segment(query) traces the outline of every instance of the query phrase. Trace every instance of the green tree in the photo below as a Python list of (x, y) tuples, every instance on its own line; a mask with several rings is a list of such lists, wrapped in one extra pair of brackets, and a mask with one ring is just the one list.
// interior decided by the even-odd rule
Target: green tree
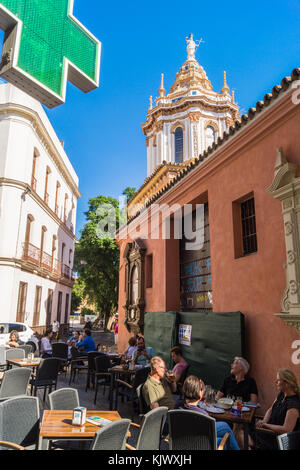
[(84, 295), (89, 296), (90, 300), (96, 304), (97, 309), (104, 317), (106, 326), (110, 316), (116, 309), (118, 304), (119, 253), (119, 248), (115, 240), (114, 235), (115, 230), (124, 222), (124, 211), (120, 213), (119, 206), (119, 202), (115, 199), (101, 195), (89, 200), (89, 209), (86, 214), (87, 222), (82, 231), (80, 239), (76, 246), (75, 255), (75, 270), (79, 273), (81, 281), (84, 283)]
[(81, 304), (84, 298), (84, 292), (85, 286), (84, 282), (82, 278), (78, 278), (74, 284), (72, 292), (71, 304), (71, 308), (72, 312), (76, 312)]
[(129, 201), (134, 197), (137, 192), (136, 188), (134, 187), (129, 187), (125, 188), (125, 189), (122, 194), (125, 196), (126, 196), (127, 200), (127, 205)]

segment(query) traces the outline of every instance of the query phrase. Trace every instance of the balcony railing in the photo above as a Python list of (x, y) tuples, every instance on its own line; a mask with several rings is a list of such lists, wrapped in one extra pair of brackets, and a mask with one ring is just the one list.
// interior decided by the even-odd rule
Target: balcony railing
[(23, 244), (23, 259), (32, 263), (38, 266), (40, 265), (41, 259), (41, 250), (30, 243), (29, 244), (28, 242)]
[(56, 259), (53, 262), (53, 273), (54, 273), (59, 276), (63, 275), (62, 274), (62, 265), (61, 261), (60, 261)]
[(54, 258), (46, 252), (41, 252), (41, 249), (35, 246), (30, 243), (23, 243), (23, 252), (22, 259), (36, 266), (46, 270), (57, 276), (59, 278), (64, 278), (69, 280), (73, 280), (72, 272), (71, 268), (63, 263), (59, 260)]
[(71, 279), (72, 275), (72, 273), (71, 268), (67, 265), (63, 264), (62, 267), (62, 275), (64, 278)]
[(37, 179), (33, 176), (32, 176), (31, 181), (31, 187), (36, 193)]
[(49, 194), (46, 192), (45, 191), (44, 197), (44, 201), (49, 207)]
[(43, 252), (41, 259), (41, 267), (49, 271), (52, 271), (52, 256), (45, 252)]

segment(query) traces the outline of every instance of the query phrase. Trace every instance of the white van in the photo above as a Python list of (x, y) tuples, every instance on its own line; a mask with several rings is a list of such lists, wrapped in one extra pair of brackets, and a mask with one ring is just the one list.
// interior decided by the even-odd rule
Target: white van
[(8, 323), (0, 322), (0, 346), (5, 346), (8, 341), (9, 341), (10, 337), (10, 333), (13, 331), (17, 331), (19, 335), (19, 339), (25, 343), (29, 341), (33, 342), (38, 350), (38, 342), (37, 338), (33, 334), (33, 330), (27, 325), (23, 323), (14, 322)]

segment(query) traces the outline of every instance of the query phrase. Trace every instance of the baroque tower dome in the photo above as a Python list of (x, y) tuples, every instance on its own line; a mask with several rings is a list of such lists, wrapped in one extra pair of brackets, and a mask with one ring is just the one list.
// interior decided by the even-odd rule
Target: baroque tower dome
[(224, 71), (224, 83), (221, 92), (214, 91), (205, 71), (195, 58), (197, 48), (202, 41), (195, 41), (192, 34), (186, 39), (187, 47), (187, 59), (181, 67), (168, 95), (164, 88), (164, 75), (161, 76), (161, 82), (157, 98), (154, 105), (151, 97), (146, 121), (141, 127), (146, 138), (147, 152), (147, 174), (148, 178), (163, 162), (174, 164), (185, 165), (195, 158), (222, 135), (238, 118), (239, 109), (234, 99), (234, 92), (230, 96), (225, 73)]
[(147, 177), (144, 183), (129, 203), (127, 210), (129, 218), (134, 217), (144, 206), (191, 162), (201, 154), (229, 129), (239, 117), (239, 108), (235, 102), (234, 92), (230, 95), (225, 72), (223, 86), (220, 92), (214, 91), (205, 71), (195, 58), (197, 49), (202, 40), (195, 42), (192, 34), (186, 39), (187, 47), (187, 59), (181, 67), (168, 95), (164, 86), (164, 77), (162, 73), (158, 96), (154, 101), (151, 95), (146, 121), (141, 127), (146, 138), (147, 152)]

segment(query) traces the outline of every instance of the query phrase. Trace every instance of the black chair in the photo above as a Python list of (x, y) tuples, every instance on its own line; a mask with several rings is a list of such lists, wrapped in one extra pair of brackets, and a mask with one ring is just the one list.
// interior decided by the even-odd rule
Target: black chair
[(83, 363), (83, 361), (87, 361), (87, 356), (84, 357), (79, 355), (78, 351), (75, 347), (71, 347), (71, 359), (70, 364), (71, 368), (70, 371), (70, 375), (69, 386), (73, 380), (74, 382), (76, 377), (76, 376), (80, 371), (89, 369), (88, 368), (88, 366)]
[(95, 351), (91, 352), (87, 353), (88, 360), (88, 364), (87, 379), (85, 392), (89, 387), (90, 389), (90, 384), (92, 380), (93, 387), (94, 389), (95, 377), (95, 358), (103, 356), (107, 355), (106, 354), (102, 352)]
[(28, 341), (27, 340), (26, 345), (31, 345), (32, 347), (32, 353), (35, 353), (37, 349), (37, 348), (36, 344), (32, 341)]
[[(187, 410), (170, 410), (168, 413), (169, 437), (169, 449), (174, 451), (175, 450), (217, 450), (216, 423), (215, 419), (198, 412)], [(230, 437), (229, 433), (226, 433), (219, 446), (218, 450), (223, 450)]]
[(67, 343), (62, 343), (56, 342), (58, 343), (52, 343), (52, 355), (53, 357), (61, 359), (61, 364), (60, 371), (63, 372), (65, 367), (65, 372), (66, 372), (70, 361), (69, 360), (69, 349)]
[(277, 436), (278, 445), (280, 450), (300, 450), (300, 432), (298, 431), (296, 432), (292, 432)]
[[(104, 385), (103, 395), (104, 393), (105, 395), (105, 387), (106, 385), (110, 385), (111, 379), (111, 374), (110, 370), (112, 366), (111, 360), (110, 359), (108, 355), (105, 354), (100, 356), (95, 357), (94, 361), (95, 365), (95, 392), (94, 403), (96, 404), (97, 397), (98, 391), (98, 386), (100, 385)], [(112, 389), (109, 393), (113, 393)]]
[(58, 358), (45, 358), (41, 363), (37, 371), (36, 376), (32, 377), (30, 381), (31, 387), (31, 395), (37, 396), (37, 390), (43, 388), (44, 390), (44, 394), (43, 401), (45, 402), (47, 387), (51, 394), (53, 386), (56, 391), (57, 385), (57, 381), (59, 369), (62, 361)]
[[(150, 371), (150, 367), (146, 367), (137, 370), (134, 377), (133, 383), (132, 385), (120, 379), (116, 379), (115, 384), (116, 382), (116, 392), (115, 405), (115, 409), (118, 409), (118, 402), (119, 394), (124, 402), (125, 396), (129, 402), (131, 400), (132, 408), (132, 419), (133, 419), (135, 412), (137, 408), (137, 399), (138, 401), (137, 391), (137, 387), (145, 383), (149, 375)], [(121, 384), (122, 388), (119, 388)]]

